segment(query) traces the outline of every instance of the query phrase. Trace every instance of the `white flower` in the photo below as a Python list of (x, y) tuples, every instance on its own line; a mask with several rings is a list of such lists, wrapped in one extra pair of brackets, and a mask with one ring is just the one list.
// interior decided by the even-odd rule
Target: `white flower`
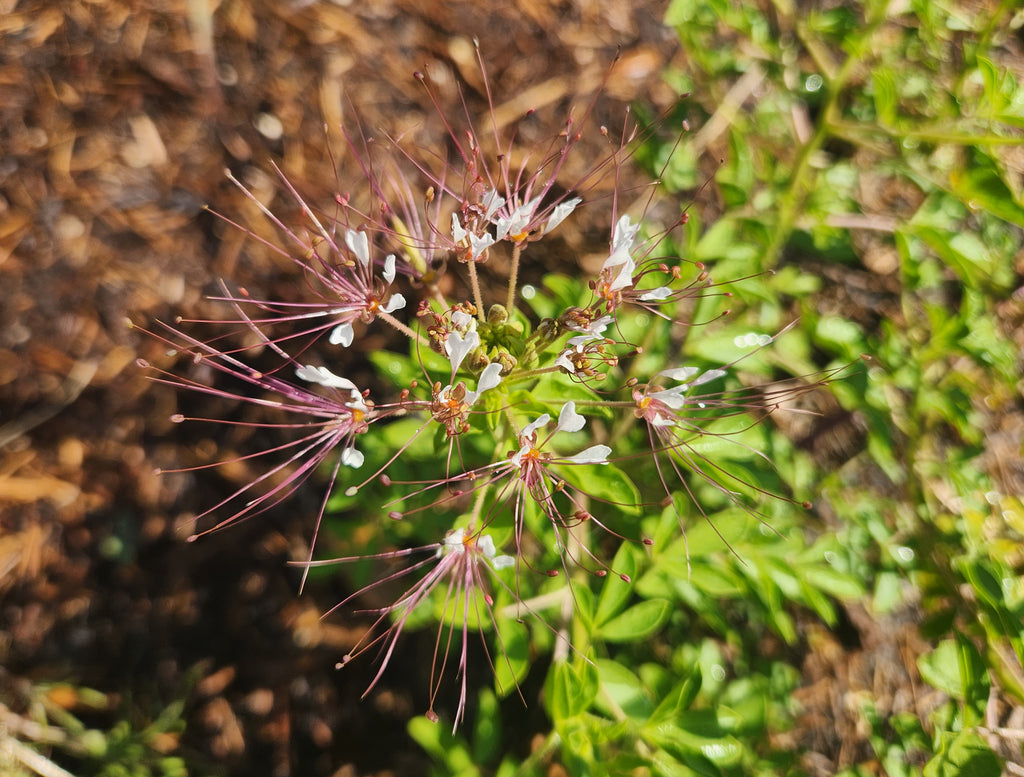
[(595, 320), (585, 327), (570, 324), (569, 328), (573, 331), (583, 332), (586, 337), (575, 337), (570, 339), (569, 342), (572, 346), (578, 344), (594, 339), (599, 339), (609, 324), (613, 322), (613, 317), (609, 315), (605, 315)]
[(305, 365), (296, 369), (296, 376), (301, 379), (308, 382), (331, 387), (345, 389), (355, 393), (357, 396), (359, 393), (357, 387), (349, 380), (334, 374), (328, 369), (322, 366)]
[(661, 286), (643, 293), (638, 298), (639, 301), (644, 302), (651, 302), (662, 301), (671, 296), (672, 290), (666, 286)]
[(452, 377), (454, 377), (464, 359), (480, 345), (480, 336), (475, 330), (471, 330), (464, 336), (456, 331), (450, 332), (444, 342), (444, 348), (452, 366)]
[(612, 248), (611, 255), (605, 266), (611, 266), (622, 262), (624, 257), (628, 257), (632, 249), (633, 242), (639, 230), (640, 224), (632, 224), (628, 214), (624, 214), (618, 221), (613, 232)]
[(495, 240), (490, 234), (485, 232), (481, 237), (472, 232), (468, 232), (462, 226), (457, 214), (453, 212), (452, 217), (452, 233), (454, 242), (458, 245), (465, 246), (468, 239), (471, 257), (474, 261), (480, 257), (487, 248), (494, 244)]
[(556, 427), (556, 431), (578, 432), (585, 426), (585, 417), (575, 411), (575, 401), (568, 401), (563, 406), (560, 412), (558, 422)]
[(481, 202), (485, 208), (485, 220), (491, 221), (495, 212), (501, 208), (506, 203), (506, 199), (498, 194), (496, 190), (491, 190), (482, 198)]
[(590, 447), (564, 460), (568, 463), (579, 464), (609, 464), (608, 457), (611, 451), (610, 446), (598, 444)]
[(554, 229), (568, 217), (582, 201), (582, 198), (576, 197), (560, 204), (553, 209), (545, 226), (544, 231), (546, 233), (550, 232)]
[(436, 555), (439, 558), (450, 553), (463, 554), (467, 552), (467, 545), (479, 550), (494, 570), (498, 570), (514, 566), (514, 558), (508, 555), (497, 555), (493, 539), (490, 535), (482, 535), (475, 539), (466, 540), (466, 532), (464, 528), (458, 528), (447, 535), (442, 541), (441, 545), (438, 549)]
[(466, 230), (462, 227), (457, 213), (453, 212), (452, 215), (452, 233), (453, 239), (456, 244), (463, 244), (467, 236)]
[[(698, 375), (699, 369), (692, 367), (682, 367), (663, 371), (654, 377), (664, 376), (682, 382), (678, 386), (650, 393), (650, 397), (659, 401), (674, 410), (682, 408), (686, 401), (684, 395), (690, 388), (710, 382), (725, 375), (727, 371), (719, 369), (710, 370)], [(691, 380), (696, 375), (697, 377)]]
[(329, 344), (336, 345), (340, 344), (344, 347), (348, 347), (353, 342), (354, 336), (354, 330), (351, 323), (347, 322), (343, 322), (333, 328), (329, 336)]
[(391, 295), (387, 304), (379, 309), (384, 313), (391, 313), (397, 310), (403, 309), (406, 305), (406, 301), (403, 295), (399, 293)]
[(497, 362), (492, 362), (485, 367), (481, 374), (475, 391), (466, 392), (465, 399), (466, 404), (470, 406), (474, 404), (481, 394), (498, 386), (501, 382), (501, 365)]
[(389, 254), (385, 259), (385, 264), (382, 276), (389, 285), (393, 282), (396, 276), (396, 256), (393, 254)]
[(345, 236), (346, 244), (349, 248), (356, 256), (364, 268), (369, 266), (370, 260), (368, 238), (367, 233), (354, 230), (348, 229)]
[(362, 466), (364, 459), (364, 455), (359, 451), (353, 447), (343, 449), (340, 459), (343, 465), (356, 469)]
[(486, 249), (495, 243), (495, 239), (490, 234), (485, 232), (482, 236), (478, 236), (474, 233), (469, 233), (469, 238), (471, 250), (471, 259), (474, 261), (482, 256)]
[(633, 275), (636, 265), (631, 256), (632, 245), (639, 228), (640, 224), (632, 224), (628, 214), (624, 214), (619, 220), (613, 232), (612, 249), (610, 254), (602, 266), (602, 271), (618, 267), (619, 269), (609, 287), (610, 292), (618, 291), (633, 285)]
[(541, 197), (537, 197), (520, 206), (507, 218), (502, 217), (496, 220), (496, 236), (499, 241), (503, 239), (510, 233), (514, 238), (526, 229), (533, 217), (534, 212), (539, 204)]
[(457, 327), (462, 328), (470, 327), (474, 324), (475, 320), (469, 313), (458, 310), (452, 312), (451, 316), (452, 324)]

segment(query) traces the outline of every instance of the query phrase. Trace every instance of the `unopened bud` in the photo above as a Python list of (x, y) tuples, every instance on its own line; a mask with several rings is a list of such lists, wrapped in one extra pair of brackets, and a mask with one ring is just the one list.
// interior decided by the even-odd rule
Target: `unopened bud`
[(501, 366), (501, 375), (507, 375), (513, 371), (518, 363), (516, 358), (506, 351), (501, 351), (497, 356), (496, 360)]
[(508, 321), (509, 315), (507, 310), (503, 305), (495, 304), (488, 310), (487, 317), (487, 323), (494, 325), (503, 324)]

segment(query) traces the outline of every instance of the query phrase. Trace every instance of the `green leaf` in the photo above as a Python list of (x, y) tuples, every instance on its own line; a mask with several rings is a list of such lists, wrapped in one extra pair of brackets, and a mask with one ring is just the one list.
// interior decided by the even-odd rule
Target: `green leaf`
[(571, 380), (567, 376), (560, 373), (547, 373), (539, 379), (530, 391), (516, 392), (517, 401), (528, 401), (529, 407), (537, 410), (536, 416), (545, 411), (556, 418), (566, 402), (570, 400), (579, 403), (576, 410), (586, 416), (593, 416), (609, 419), (614, 417), (613, 411), (604, 404), (590, 405), (585, 404), (601, 399), (585, 385)]
[[(611, 565), (612, 572), (603, 582), (594, 619), (597, 626), (602, 626), (622, 610), (632, 591), (637, 569), (636, 552), (635, 547), (628, 543), (622, 543)], [(621, 575), (628, 577), (628, 581), (622, 579)]]
[(590, 707), (599, 689), (597, 671), (589, 662), (581, 662), (578, 667), (566, 661), (558, 661), (552, 666), (547, 679), (545, 695), (549, 712), (556, 726), (567, 720), (583, 713)]
[(479, 764), (487, 763), (495, 759), (502, 751), (502, 726), (500, 705), (495, 694), (484, 688), (479, 695), (479, 705), (475, 716), (472, 740), (472, 752), (474, 763)]
[[(574, 487), (598, 502), (603, 503), (628, 514), (636, 514), (642, 502), (640, 493), (629, 477), (613, 463), (606, 464), (564, 465), (558, 467), (558, 474)], [(593, 505), (593, 513), (600, 518), (601, 504)]]
[(1024, 207), (999, 174), (995, 165), (991, 163), (976, 167), (957, 168), (949, 177), (954, 193), (965, 203), (976, 208), (981, 208), (1006, 221), (1024, 228)]
[(499, 695), (503, 698), (507, 696), (518, 687), (530, 668), (530, 635), (527, 625), (512, 618), (498, 618), (497, 648), (498, 654), (494, 659), (494, 669), (495, 687)]
[(668, 618), (672, 608), (671, 602), (664, 599), (652, 599), (637, 604), (603, 625), (597, 630), (597, 637), (610, 642), (632, 642), (644, 639), (658, 631)]
[(815, 566), (803, 569), (804, 580), (811, 586), (839, 599), (851, 600), (858, 599), (865, 593), (861, 581), (852, 575), (841, 572), (833, 568), (825, 566)]
[(943, 732), (938, 753), (924, 768), (924, 777), (999, 777), (1003, 771), (998, 758), (979, 735), (972, 731), (962, 731), (957, 733)]
[(732, 736), (722, 736), (717, 721), (716, 713), (709, 710), (690, 711), (673, 723), (660, 723), (654, 726), (645, 727), (644, 732), (647, 737), (660, 746), (679, 757), (694, 755), (707, 759), (717, 767), (728, 768), (739, 763), (744, 751), (742, 744)]
[(652, 724), (658, 721), (675, 719), (685, 711), (689, 709), (697, 697), (702, 686), (702, 675), (699, 666), (695, 666), (691, 674), (670, 693), (669, 692), (651, 715), (650, 720)]
[(650, 714), (652, 706), (648, 698), (643, 684), (637, 676), (625, 666), (615, 661), (607, 659), (596, 659), (595, 664), (597, 668), (601, 688), (620, 710), (633, 717), (646, 719)]
[(989, 684), (986, 667), (980, 654), (971, 641), (960, 635), (953, 639), (943, 640), (934, 651), (918, 658), (918, 667), (925, 681), (954, 698), (967, 702), (968, 711), (983, 712), (988, 693)]

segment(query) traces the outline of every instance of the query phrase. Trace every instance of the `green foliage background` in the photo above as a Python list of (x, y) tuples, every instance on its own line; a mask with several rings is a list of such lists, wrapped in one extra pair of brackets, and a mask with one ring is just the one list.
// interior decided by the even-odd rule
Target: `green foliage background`
[[(798, 375), (868, 355), (871, 361), (831, 386), (837, 406), (821, 409), (847, 441), (817, 448), (797, 430), (765, 427), (757, 446), (769, 458), (735, 462), (752, 481), (785, 492), (817, 495), (811, 515), (784, 506), (771, 509), (766, 525), (727, 504), (712, 504), (709, 518), (679, 539), (671, 511), (649, 518), (649, 535), (659, 539), (649, 556), (626, 546), (615, 563), (637, 571), (632, 584), (611, 580), (579, 596), (578, 643), (592, 649), (593, 663), (574, 655), (552, 665), (544, 691), (553, 731), (525, 762), (503, 755), (500, 710), (490, 691), (482, 695), (474, 732), (454, 738), (423, 720), (412, 721), (411, 733), (438, 761), (438, 774), (541, 774), (548, 758), (560, 759), (570, 774), (789, 774), (994, 775), (1022, 768), (1021, 732), (999, 727), (1002, 715), (1024, 703), (1024, 597), (1020, 487), (1020, 340), (1014, 330), (1022, 261), (1024, 94), (1019, 38), (1024, 15), (1012, 1), (979, 9), (964, 3), (865, 3), (828, 7), (673, 0), (665, 17), (684, 47), (683, 65), (665, 75), (682, 95), (679, 116), (693, 128), (676, 149), (673, 138), (646, 143), (639, 156), (683, 200), (703, 183), (678, 255), (707, 263), (717, 281), (756, 276), (731, 286), (733, 313), (709, 334), (686, 342), (686, 357), (721, 365), (750, 332), (773, 332), (798, 319), (767, 357), (742, 366), (754, 376)], [(935, 689), (929, 703), (900, 709), (863, 691), (850, 711), (868, 747), (841, 747), (854, 728), (832, 717), (830, 767), (806, 760), (788, 737), (804, 711), (792, 696), (803, 683), (800, 661), (815, 650), (815, 632), (842, 629), (847, 608), (860, 608), (883, 632), (902, 620), (916, 621), (921, 653), (904, 657), (916, 695)], [(991, 434), (1003, 424), (1014, 443), (997, 447)]]

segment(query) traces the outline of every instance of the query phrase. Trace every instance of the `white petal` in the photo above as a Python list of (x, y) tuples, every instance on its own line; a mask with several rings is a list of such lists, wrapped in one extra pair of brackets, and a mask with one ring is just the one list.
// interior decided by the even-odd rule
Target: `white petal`
[(486, 558), (493, 559), (496, 554), (495, 546), (492, 537), (489, 535), (484, 535), (479, 537), (476, 543), (477, 548), (481, 551)]
[(451, 314), (451, 318), (453, 325), (460, 328), (469, 326), (474, 320), (472, 316), (460, 310), (456, 310)]
[(665, 285), (648, 291), (639, 296), (639, 301), (649, 302), (658, 301), (662, 301), (668, 298), (672, 293), (671, 289)]
[(334, 327), (331, 332), (329, 338), (330, 344), (335, 345), (341, 344), (342, 346), (347, 347), (353, 342), (354, 336), (354, 331), (351, 323), (345, 322)]
[(485, 232), (483, 236), (478, 236), (473, 233), (469, 233), (469, 239), (471, 247), (471, 258), (475, 260), (479, 258), (487, 248), (494, 244), (495, 240), (490, 234)]
[(452, 365), (452, 374), (454, 375), (467, 355), (478, 347), (480, 343), (480, 335), (475, 331), (469, 331), (465, 337), (454, 331), (449, 333), (445, 341), (445, 350), (449, 358)]
[(385, 259), (385, 264), (382, 276), (389, 285), (394, 281), (396, 273), (396, 256), (393, 254), (389, 254)]
[(515, 559), (509, 555), (499, 555), (501, 556), (496, 556), (490, 559), (491, 566), (495, 571), (511, 567), (515, 564)]
[(550, 232), (566, 219), (582, 201), (582, 198), (576, 197), (560, 204), (553, 209), (545, 226), (544, 231), (546, 233)]
[(626, 247), (613, 250), (605, 261), (602, 266), (602, 270), (617, 266), (631, 260), (629, 249)]
[(452, 233), (455, 243), (460, 244), (465, 240), (467, 234), (461, 225), (457, 213), (452, 212)]
[(506, 199), (498, 194), (496, 190), (491, 190), (485, 195), (481, 201), (485, 208), (485, 219), (489, 221), (491, 220), (495, 212), (505, 204)]
[(532, 437), (538, 428), (544, 426), (550, 422), (551, 418), (549, 414), (545, 413), (533, 422), (527, 425), (520, 433), (520, 439)]
[(686, 382), (700, 371), (694, 367), (684, 367), (668, 369), (658, 373), (655, 377), (664, 376), (672, 380), (680, 382)]
[(581, 430), (585, 425), (585, 417), (575, 411), (575, 401), (567, 401), (560, 410), (556, 431), (577, 432)]
[(462, 551), (464, 547), (465, 529), (460, 527), (450, 533), (443, 539), (442, 544), (447, 547), (458, 548), (459, 551)]
[(571, 348), (565, 351), (555, 360), (554, 365), (566, 369), (571, 374), (575, 374), (576, 367), (568, 357), (575, 350)]
[(522, 446), (520, 450), (513, 455), (510, 459), (510, 463), (515, 467), (521, 467), (522, 458), (531, 450), (531, 446), (527, 444)]
[(340, 388), (358, 392), (358, 390), (354, 383), (347, 379), (333, 374), (328, 368), (321, 366), (306, 365), (298, 367), (295, 373), (297, 377), (304, 381), (330, 387)]
[(635, 263), (627, 256), (614, 280), (609, 287), (611, 291), (617, 291), (632, 286), (633, 282), (632, 274), (635, 268)]
[(717, 369), (713, 369), (702, 374), (691, 382), (693, 386), (700, 385), (714, 380), (727, 374), (725, 370)]
[(364, 416), (369, 413), (369, 409), (358, 390), (354, 388), (351, 391), (351, 401), (347, 402), (345, 406), (353, 410), (361, 412)]
[(364, 461), (364, 456), (361, 452), (354, 448), (350, 447), (343, 450), (341, 454), (341, 463), (346, 466), (353, 468), (357, 468), (361, 467)]
[(496, 230), (496, 239), (500, 241), (504, 239), (509, 232), (513, 223), (512, 218), (507, 218), (501, 217), (495, 222)]
[(639, 224), (632, 224), (628, 214), (624, 214), (618, 221), (613, 232), (612, 249), (613, 254), (623, 249), (628, 252), (631, 248), (636, 235), (639, 229)]
[(682, 394), (690, 389), (690, 384), (682, 384), (670, 389), (654, 392), (648, 396), (663, 403), (672, 409), (677, 410), (683, 407), (687, 400)]
[(566, 459), (566, 463), (583, 464), (605, 464), (609, 463), (607, 457), (611, 450), (610, 446), (602, 445), (594, 445)]
[(399, 293), (391, 295), (388, 302), (381, 310), (385, 313), (391, 313), (397, 310), (403, 309), (406, 305), (406, 301), (403, 295)]
[(477, 395), (494, 388), (500, 384), (502, 380), (501, 375), (501, 364), (497, 362), (492, 362), (485, 367), (480, 376), (476, 391)]
[(368, 238), (366, 232), (358, 231), (350, 229), (346, 231), (346, 243), (349, 248), (356, 256), (364, 267), (368, 267), (370, 262), (368, 242)]
[(587, 333), (597, 336), (602, 334), (609, 324), (613, 322), (613, 317), (609, 315), (606, 315), (594, 321), (586, 330)]

